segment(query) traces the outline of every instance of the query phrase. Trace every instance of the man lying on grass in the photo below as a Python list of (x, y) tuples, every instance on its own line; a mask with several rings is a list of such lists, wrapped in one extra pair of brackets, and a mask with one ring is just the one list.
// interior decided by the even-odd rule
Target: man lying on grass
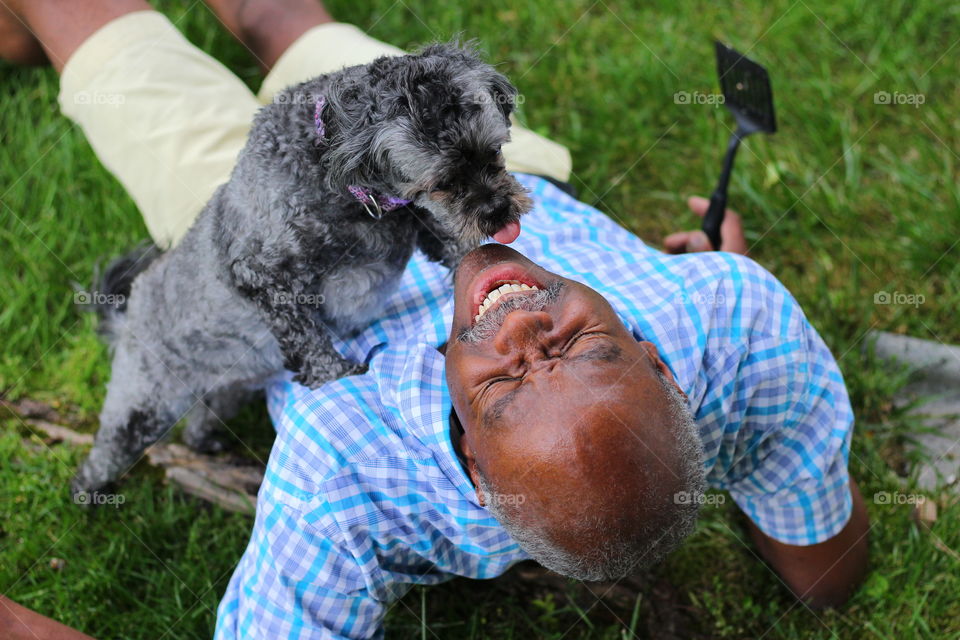
[[(383, 319), (341, 348), (369, 365), (369, 372), (311, 390), (281, 378), (269, 389), (269, 407), (278, 433), (259, 496), (253, 535), (219, 609), (218, 637), (285, 637), (291, 629), (361, 638), (374, 634), (388, 605), (412, 585), (434, 584), (456, 576), (492, 578), (529, 556), (561, 574), (585, 580), (616, 580), (659, 560), (693, 531), (704, 485), (727, 490), (747, 516), (757, 548), (795, 594), (815, 607), (844, 603), (865, 570), (867, 517), (855, 484), (846, 473), (852, 415), (843, 381), (830, 353), (782, 284), (755, 263), (731, 252), (668, 255), (652, 249), (598, 211), (574, 200), (545, 179), (521, 175), (536, 204), (515, 247), (488, 244), (467, 255), (451, 281), (442, 268), (416, 257)], [(726, 243), (743, 246), (737, 218), (724, 228)], [(691, 235), (671, 238), (668, 247), (684, 247)], [(691, 205), (702, 214), (707, 201), (697, 199)]]
[[(569, 155), (559, 146), (517, 126), (503, 154), (536, 203), (513, 249), (491, 243), (468, 255), (454, 275), (417, 254), (379, 322), (336, 345), (347, 359), (367, 363), (369, 371), (310, 390), (280, 374), (267, 391), (277, 436), (258, 498), (254, 531), (218, 609), (217, 638), (366, 638), (379, 634), (386, 608), (412, 585), (438, 583), (455, 576), (491, 579), (527, 557), (565, 575), (587, 580), (615, 580), (659, 560), (693, 531), (705, 486), (727, 490), (746, 515), (760, 554), (798, 597), (817, 607), (843, 603), (866, 570), (868, 517), (846, 465), (854, 416), (835, 360), (791, 296), (775, 278), (747, 258), (739, 218), (728, 213), (721, 253), (696, 253), (708, 244), (700, 231), (668, 236), (665, 253), (653, 249), (595, 209), (577, 201), (557, 186), (569, 177)], [(211, 7), (269, 70), (258, 100), (236, 77), (191, 45), (143, 0), (9, 2), (0, 27), (17, 32), (0, 55), (23, 61), (43, 52), (62, 73), (60, 103), (138, 203), (156, 243), (166, 247), (180, 238), (211, 193), (229, 174), (257, 106), (279, 89), (318, 74), (400, 51), (332, 19), (315, 0), (282, 3), (210, 0)], [(34, 615), (0, 600), (0, 619), (26, 632), (49, 628)], [(80, 96), (123, 95), (110, 109)], [(703, 216), (707, 201), (693, 199), (690, 208)]]

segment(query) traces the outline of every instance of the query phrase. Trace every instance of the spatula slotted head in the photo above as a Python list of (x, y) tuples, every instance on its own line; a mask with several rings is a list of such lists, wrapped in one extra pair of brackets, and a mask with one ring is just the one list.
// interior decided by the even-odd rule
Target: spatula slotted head
[(731, 48), (724, 45), (718, 41), (716, 45), (717, 66), (720, 83), (726, 106), (736, 117), (739, 127), (749, 134), (758, 131), (774, 134), (776, 127), (772, 94), (768, 73), (765, 68)]

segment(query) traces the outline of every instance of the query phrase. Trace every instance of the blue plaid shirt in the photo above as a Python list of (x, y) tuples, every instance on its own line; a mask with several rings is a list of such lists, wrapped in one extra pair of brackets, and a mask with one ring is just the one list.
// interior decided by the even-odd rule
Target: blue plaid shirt
[[(477, 500), (472, 485), (459, 464), (447, 430), (450, 403), (439, 346), (447, 339), (453, 308), (450, 272), (417, 254), (410, 263), (382, 318), (354, 339), (336, 344), (343, 355), (370, 364), (368, 373), (331, 382), (313, 392), (280, 375), (268, 390), (268, 404), (277, 434), (259, 495), (253, 533), (219, 608), (216, 638), (366, 638), (379, 636), (385, 610), (414, 584), (435, 584), (456, 576), (492, 579), (526, 556)], [(700, 430), (709, 485), (725, 490), (765, 533), (787, 544), (810, 545), (833, 537), (848, 520), (852, 504), (848, 486), (847, 461), (853, 418), (845, 386), (836, 362), (791, 295), (772, 275), (747, 258), (725, 253), (670, 256), (653, 249), (595, 209), (573, 199), (543, 179), (519, 175), (536, 203), (514, 248), (546, 268), (585, 283), (605, 296), (637, 338), (653, 342), (688, 396)]]

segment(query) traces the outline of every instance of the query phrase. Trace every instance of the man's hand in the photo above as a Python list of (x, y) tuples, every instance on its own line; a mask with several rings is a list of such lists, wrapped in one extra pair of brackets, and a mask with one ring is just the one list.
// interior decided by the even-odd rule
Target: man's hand
[[(721, 251), (746, 255), (747, 249), (740, 216), (732, 210), (727, 209), (720, 229), (721, 237)], [(664, 240), (664, 247), (667, 253), (678, 254), (711, 250), (711, 245), (705, 233), (700, 230), (678, 232), (668, 235)], [(691, 210), (699, 217), (704, 217), (709, 206), (709, 199), (694, 196), (688, 199), (687, 203)]]
[(862, 580), (867, 570), (869, 519), (857, 485), (851, 477), (850, 482), (853, 504), (851, 517), (843, 529), (832, 538), (818, 544), (807, 546), (796, 546), (784, 544), (766, 536), (748, 517), (748, 528), (761, 555), (779, 575), (793, 593), (813, 608), (837, 607), (845, 603)]

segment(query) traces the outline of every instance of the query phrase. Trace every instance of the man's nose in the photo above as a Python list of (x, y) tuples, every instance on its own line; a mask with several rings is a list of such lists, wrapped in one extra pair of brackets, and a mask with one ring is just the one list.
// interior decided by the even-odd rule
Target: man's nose
[(543, 335), (550, 331), (553, 326), (551, 315), (543, 311), (535, 311), (515, 310), (508, 314), (494, 338), (494, 348), (499, 354), (504, 355), (527, 349), (540, 347)]

